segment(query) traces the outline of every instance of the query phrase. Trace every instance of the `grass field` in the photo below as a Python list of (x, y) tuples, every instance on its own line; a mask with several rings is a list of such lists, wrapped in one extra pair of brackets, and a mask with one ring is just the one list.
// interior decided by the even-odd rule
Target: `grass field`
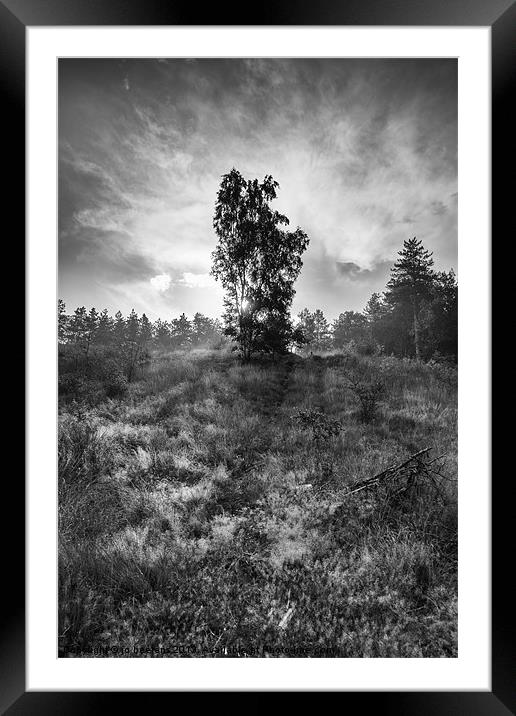
[[(303, 358), (292, 354), (277, 360), (243, 364), (228, 351), (159, 354), (123, 398), (90, 403), (61, 400), (59, 422), (59, 637), (61, 655), (158, 656), (249, 656), (450, 657), (457, 656), (457, 554), (456, 531), (457, 377), (456, 368), (401, 359), (338, 354)], [(349, 487), (429, 446), (435, 456), (445, 453), (443, 491), (425, 490), (399, 495), (381, 487), (346, 496)], [(316, 410), (339, 422), (343, 429), (320, 440), (295, 417), (299, 412)], [(380, 380), (384, 393), (373, 401), (373, 414), (364, 417), (359, 394), (348, 385), (350, 375), (366, 384)]]

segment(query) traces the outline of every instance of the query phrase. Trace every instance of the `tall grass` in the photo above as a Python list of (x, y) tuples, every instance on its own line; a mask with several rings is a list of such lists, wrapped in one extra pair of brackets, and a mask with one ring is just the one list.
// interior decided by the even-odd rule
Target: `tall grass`
[[(456, 656), (457, 497), (456, 492), (456, 372), (442, 366), (388, 358), (337, 354), (303, 359), (295, 357), (244, 365), (229, 353), (202, 351), (157, 356), (140, 380), (130, 385), (126, 395), (95, 404), (63, 402), (60, 418), (59, 447), (60, 588), (59, 617), (61, 655), (126, 655), (415, 657)], [(400, 499), (384, 488), (346, 496), (349, 486), (426, 447), (446, 456), (445, 485), (440, 495), (429, 489)], [(373, 420), (364, 420), (358, 394), (349, 383), (352, 376), (363, 381), (381, 380), (384, 390)], [(340, 429), (318, 443), (295, 417), (301, 410), (323, 415)]]

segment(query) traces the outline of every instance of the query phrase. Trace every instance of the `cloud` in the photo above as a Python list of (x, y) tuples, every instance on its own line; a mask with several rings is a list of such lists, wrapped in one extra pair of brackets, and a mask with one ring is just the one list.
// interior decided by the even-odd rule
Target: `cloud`
[[(345, 277), (350, 280), (361, 280), (367, 279), (378, 270), (378, 268), (370, 269), (361, 268), (361, 267), (353, 262), (349, 262), (337, 261), (336, 264), (338, 272), (340, 275)], [(382, 270), (385, 264), (381, 264)]]
[(431, 202), (431, 210), (433, 214), (438, 215), (442, 215), (446, 213), (447, 209), (446, 205), (441, 201), (437, 200)]
[(130, 302), (134, 295), (148, 313), (181, 309), (183, 304), (210, 315), (222, 312), (221, 288), (209, 274), (216, 238), (212, 225), (215, 200), (221, 176), (235, 166), (249, 179), (270, 174), (281, 183), (275, 206), (309, 234), (310, 243), (296, 288), (296, 306), (317, 302), (330, 314), (363, 306), (372, 290), (379, 290), (404, 239), (417, 235), (434, 254), (437, 268), (456, 267), (457, 241), (457, 81), (455, 60), (177, 60), (62, 60), (59, 64), (59, 244), (60, 284), (84, 305), (106, 300)]
[(182, 279), (181, 283), (186, 286), (190, 288), (212, 288), (218, 286), (214, 278), (208, 273), (194, 274), (196, 273), (185, 272)]
[(151, 284), (159, 293), (165, 292), (169, 288), (171, 283), (171, 279), (170, 275), (166, 274), (159, 274), (150, 279)]

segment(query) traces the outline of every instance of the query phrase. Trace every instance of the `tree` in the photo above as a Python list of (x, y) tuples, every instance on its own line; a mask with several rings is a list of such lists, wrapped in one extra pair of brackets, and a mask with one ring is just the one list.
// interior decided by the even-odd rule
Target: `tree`
[(298, 327), (301, 331), (304, 337), (304, 344), (311, 350), (328, 350), (331, 346), (331, 337), (329, 324), (321, 309), (317, 309), (311, 313), (306, 307), (298, 315), (299, 322)]
[(338, 318), (334, 320), (332, 326), (333, 342), (334, 348), (341, 348), (351, 343), (352, 341), (357, 342), (363, 341), (367, 336), (367, 318), (362, 314), (355, 311), (346, 311), (340, 314)]
[(94, 307), (92, 307), (85, 319), (84, 351), (86, 361), (87, 363), (91, 345), (95, 340), (99, 322), (99, 317), (98, 313)]
[(386, 302), (393, 308), (402, 309), (402, 313), (410, 312), (412, 326), (414, 346), (416, 359), (420, 359), (421, 355), (420, 324), (420, 313), (422, 302), (429, 299), (432, 295), (432, 288), (434, 279), (432, 254), (425, 249), (421, 241), (414, 238), (404, 241), (403, 249), (398, 253), (399, 257), (391, 270), (391, 277), (387, 285), (387, 290), (385, 296)]
[(425, 334), (425, 347), (427, 356), (438, 355), (448, 355), (456, 360), (458, 351), (458, 284), (452, 268), (449, 272), (439, 272), (435, 274), (431, 299), (423, 304), (422, 315), (422, 323)]
[(331, 337), (329, 324), (321, 309), (317, 309), (313, 314), (314, 337), (313, 344), (317, 350), (328, 350), (331, 346)]
[(58, 342), (62, 344), (67, 342), (70, 317), (66, 313), (66, 308), (65, 303), (62, 299), (58, 299)]
[(147, 347), (151, 343), (153, 336), (153, 332), (152, 325), (149, 320), (145, 313), (143, 313), (140, 320), (139, 331), (139, 343), (141, 351), (146, 351)]
[(269, 312), (263, 320), (260, 333), (255, 347), (263, 352), (272, 354), (273, 359), (278, 354), (282, 353), (293, 345), (299, 343), (300, 335), (298, 331), (293, 327), (292, 322), (289, 316), (282, 312)]
[(109, 315), (107, 309), (103, 309), (99, 315), (96, 337), (96, 342), (103, 346), (109, 345), (112, 341), (113, 335), (113, 319)]
[(138, 316), (134, 309), (132, 309), (127, 319), (126, 324), (124, 347), (127, 380), (130, 382), (132, 379), (136, 365), (140, 348), (139, 344), (140, 332), (140, 324)]
[(125, 360), (127, 380), (130, 382), (133, 379), (136, 369), (149, 359), (147, 348), (152, 338), (152, 326), (144, 312), (140, 319), (133, 308), (126, 322), (125, 339), (122, 352)]
[(88, 330), (87, 325), (88, 316), (86, 308), (83, 306), (75, 309), (74, 313), (69, 322), (69, 331), (70, 339), (75, 355), (75, 368), (78, 369), (81, 354), (85, 349), (85, 338)]
[(363, 313), (367, 323), (367, 331), (372, 342), (387, 352), (393, 347), (393, 342), (396, 338), (390, 318), (391, 309), (387, 304), (383, 295), (377, 292), (374, 292), (367, 303)]
[(183, 312), (178, 319), (173, 319), (171, 323), (171, 332), (172, 344), (174, 348), (184, 348), (191, 345), (192, 333), (192, 328), (191, 323), (185, 314)]
[(127, 330), (127, 326), (126, 321), (120, 311), (117, 311), (114, 318), (113, 331), (113, 341), (116, 349), (122, 352), (125, 346)]
[(169, 348), (171, 343), (171, 339), (170, 326), (166, 321), (162, 321), (161, 319), (157, 319), (154, 325), (154, 337), (155, 341), (159, 347), (164, 348)]
[(384, 316), (387, 310), (384, 299), (380, 293), (374, 292), (368, 301), (364, 310), (364, 314), (369, 325), (373, 325), (381, 320)]
[(302, 267), (301, 257), (308, 245), (308, 239), (305, 233), (299, 228), (291, 233), (280, 228), (289, 224), (287, 217), (272, 209), (269, 203), (277, 197), (278, 183), (268, 174), (261, 183), (256, 179), (246, 181), (234, 167), (229, 173), (223, 176), (218, 193), (213, 224), (218, 238), (218, 243), (213, 255), (212, 275), (220, 281), (226, 293), (224, 300), (225, 312), (224, 316), (225, 332), (236, 340), (244, 359), (248, 360), (254, 350), (266, 347), (272, 321), (284, 327), (283, 346), (287, 342), (289, 311), (294, 295), (293, 285)]
[(304, 340), (304, 344), (307, 348), (312, 346), (315, 336), (315, 330), (314, 317), (307, 307), (298, 314), (298, 328), (302, 333)]

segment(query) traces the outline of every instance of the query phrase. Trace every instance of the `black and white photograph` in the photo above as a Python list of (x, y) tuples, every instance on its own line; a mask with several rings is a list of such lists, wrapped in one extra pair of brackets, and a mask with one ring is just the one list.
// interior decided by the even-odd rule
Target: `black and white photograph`
[(457, 58), (79, 58), (58, 59), (58, 634), (59, 658), (457, 658), (458, 506), (457, 481), (458, 439)]

